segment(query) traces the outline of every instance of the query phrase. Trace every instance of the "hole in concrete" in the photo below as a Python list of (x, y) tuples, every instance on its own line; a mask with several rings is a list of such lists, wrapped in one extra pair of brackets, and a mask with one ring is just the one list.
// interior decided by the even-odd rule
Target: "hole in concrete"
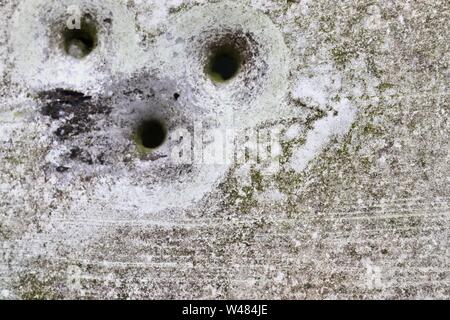
[(80, 28), (69, 29), (68, 27), (65, 27), (62, 34), (63, 38), (63, 42), (64, 50), (67, 54), (75, 58), (80, 59), (84, 58), (88, 55), (94, 50), (97, 45), (97, 29), (96, 25), (89, 16), (82, 18)]
[(206, 73), (211, 77), (211, 79), (217, 82), (225, 82), (231, 79), (236, 76), (240, 69), (242, 65), (243, 59), (242, 54), (240, 49), (232, 44), (225, 43), (218, 46), (212, 49), (206, 69)]
[(167, 133), (165, 126), (158, 120), (149, 120), (142, 122), (138, 129), (137, 136), (138, 134), (138, 139), (142, 146), (148, 149), (154, 149), (160, 147), (164, 143), (166, 139)]

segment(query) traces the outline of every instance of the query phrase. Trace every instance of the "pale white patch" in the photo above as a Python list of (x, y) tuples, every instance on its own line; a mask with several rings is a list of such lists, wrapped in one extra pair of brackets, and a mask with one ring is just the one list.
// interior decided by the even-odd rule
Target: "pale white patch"
[(347, 99), (343, 99), (336, 107), (338, 114), (336, 117), (333, 112), (329, 112), (326, 117), (319, 120), (314, 124), (314, 128), (308, 133), (305, 144), (295, 151), (290, 163), (291, 167), (296, 171), (299, 172), (305, 169), (308, 165), (310, 161), (314, 159), (317, 154), (322, 151), (326, 145), (333, 136), (340, 136), (348, 132), (356, 116), (356, 108), (352, 106)]
[(286, 138), (291, 140), (295, 139), (300, 135), (302, 131), (302, 127), (301, 125), (296, 123), (296, 124), (291, 125), (286, 131), (285, 136)]
[(323, 107), (330, 102), (331, 95), (339, 90), (342, 85), (342, 80), (340, 74), (335, 71), (332, 66), (328, 64), (325, 64), (309, 70), (307, 74), (299, 78), (297, 82), (298, 84), (294, 90), (292, 95), (294, 99), (300, 100), (307, 104), (319, 105)]
[(273, 202), (275, 203), (279, 203), (286, 200), (287, 196), (283, 193), (276, 189), (270, 189), (263, 192), (259, 193), (255, 196), (258, 201), (258, 202), (269, 203)]
[(5, 289), (3, 290), (1, 290), (0, 293), (0, 298), (3, 298), (4, 299), (9, 297), (10, 295), (10, 291)]
[(364, 259), (363, 259), (362, 263), (366, 269), (366, 285), (368, 289), (379, 289), (383, 288), (382, 275), (382, 269), (378, 266), (374, 265), (374, 263), (368, 258)]

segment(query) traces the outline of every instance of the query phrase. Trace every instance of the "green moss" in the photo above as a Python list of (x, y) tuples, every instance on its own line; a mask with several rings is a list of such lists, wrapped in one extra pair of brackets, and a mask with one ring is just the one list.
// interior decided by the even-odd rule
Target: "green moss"
[(335, 19), (329, 16), (322, 16), (320, 19), (320, 31), (327, 33), (328, 33), (334, 30), (335, 28)]
[(24, 161), (23, 157), (17, 156), (9, 155), (5, 157), (4, 160), (15, 166), (17, 166), (24, 163)]
[(333, 48), (331, 51), (333, 59), (336, 65), (340, 66), (344, 66), (345, 65), (353, 59), (358, 57), (358, 53), (354, 50), (350, 49), (350, 45), (343, 45)]
[(395, 87), (395, 85), (393, 84), (384, 82), (384, 83), (379, 84), (377, 88), (380, 92), (384, 92), (384, 91)]
[(280, 158), (280, 163), (283, 165), (287, 163), (292, 156), (293, 154), (293, 150), (295, 143), (291, 142), (286, 142), (286, 141), (281, 143), (282, 153), (281, 160)]
[(251, 174), (251, 182), (253, 187), (258, 191), (263, 191), (264, 187), (263, 186), (263, 177), (260, 171), (257, 170), (253, 168), (251, 170), (250, 176)]
[(370, 168), (372, 165), (372, 163), (370, 159), (371, 158), (366, 157), (362, 157), (364, 158), (361, 158), (360, 163), (361, 161), (361, 164), (365, 170), (371, 169)]
[(333, 101), (337, 103), (339, 103), (341, 101), (341, 97), (338, 95), (337, 95), (333, 97), (332, 100)]
[[(255, 190), (254, 186), (247, 186), (241, 187), (236, 177), (232, 177), (230, 174), (226, 182), (225, 182), (220, 186), (223, 191), (225, 196), (222, 203), (225, 208), (234, 207), (241, 213), (250, 213), (251, 209), (257, 206), (257, 202), (254, 198)], [(258, 176), (257, 173), (254, 178)]]
[(255, 190), (252, 186), (246, 186), (242, 188), (242, 191), (244, 195), (239, 197), (239, 204), (238, 206), (241, 212), (246, 213), (250, 213), (251, 209), (256, 207), (257, 206), (257, 202), (254, 198)]
[(25, 112), (23, 111), (14, 111), (13, 116), (15, 118), (22, 118), (25, 114)]
[(169, 8), (169, 14), (176, 14), (181, 12), (181, 11), (189, 9), (189, 8), (188, 4), (184, 3), (182, 4), (177, 7), (173, 7)]
[(143, 145), (142, 140), (138, 132), (136, 131), (133, 135), (133, 140), (134, 140), (136, 147), (137, 152), (138, 150), (139, 155), (144, 156), (152, 152), (152, 149), (147, 148)]
[(366, 59), (366, 63), (368, 71), (376, 77), (379, 78), (381, 77), (381, 72), (375, 62), (373, 56), (372, 58), (371, 56)]
[(370, 123), (367, 123), (363, 128), (363, 132), (365, 135), (380, 136), (384, 134), (383, 129), (379, 127), (377, 127)]
[(28, 273), (20, 278), (19, 283), (18, 289), (20, 293), (21, 298), (27, 300), (54, 300), (61, 299), (61, 296), (54, 291), (54, 279), (50, 279), (42, 280), (44, 279), (39, 279), (37, 275), (33, 273)]

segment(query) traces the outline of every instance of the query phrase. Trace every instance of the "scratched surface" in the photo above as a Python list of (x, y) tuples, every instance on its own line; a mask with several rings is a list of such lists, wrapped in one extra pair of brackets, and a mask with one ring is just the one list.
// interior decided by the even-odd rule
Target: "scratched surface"
[[(178, 299), (182, 298), (265, 299), (450, 299), (449, 227), (449, 118), (450, 4), (446, 1), (344, 1), (338, 6), (334, 1), (165, 1), (72, 1), (102, 20), (100, 44), (89, 57), (79, 62), (64, 56), (57, 44), (57, 26), (66, 20), (65, 1), (0, 1), (0, 299)], [(174, 105), (167, 117), (172, 121), (211, 113), (220, 117), (225, 101), (239, 108), (233, 109), (236, 126), (258, 128), (282, 125), (283, 139), (274, 167), (257, 162), (215, 167), (199, 166), (185, 172), (166, 166), (166, 160), (141, 158), (127, 128), (136, 120), (126, 109), (155, 104), (154, 100)], [(197, 55), (201, 55), (203, 43), (221, 28), (251, 35), (254, 50), (249, 71), (226, 87), (215, 88), (201, 75)], [(43, 92), (60, 102), (70, 95), (54, 89), (59, 88), (82, 93), (72, 105), (83, 111), (70, 118), (48, 117), (42, 97)], [(77, 135), (63, 138), (59, 129), (69, 126)], [(172, 101), (174, 91), (181, 97)]]

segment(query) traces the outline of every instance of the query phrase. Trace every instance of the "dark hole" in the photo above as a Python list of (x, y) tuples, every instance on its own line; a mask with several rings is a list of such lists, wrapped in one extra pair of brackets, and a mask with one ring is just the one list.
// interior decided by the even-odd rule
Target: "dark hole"
[(221, 82), (226, 81), (232, 79), (236, 75), (240, 68), (241, 64), (241, 57), (239, 51), (235, 48), (225, 46), (217, 49), (213, 52), (208, 65), (208, 72), (213, 80)]
[(216, 57), (213, 61), (212, 68), (212, 72), (217, 73), (224, 80), (228, 80), (232, 78), (236, 73), (238, 68), (238, 64), (237, 60), (233, 57), (227, 54), (223, 54), (221, 55)]
[(138, 132), (139, 138), (142, 144), (145, 148), (154, 149), (160, 147), (164, 143), (167, 134), (163, 124), (157, 120), (149, 120), (143, 122), (139, 128)]
[(179, 93), (175, 93), (174, 95), (174, 99), (177, 100), (179, 99), (180, 95)]
[(97, 32), (95, 24), (90, 20), (84, 19), (81, 24), (81, 29), (73, 29), (65, 28), (63, 32), (63, 39), (64, 49), (67, 54), (71, 56), (79, 59), (83, 58), (91, 53), (97, 44)]

